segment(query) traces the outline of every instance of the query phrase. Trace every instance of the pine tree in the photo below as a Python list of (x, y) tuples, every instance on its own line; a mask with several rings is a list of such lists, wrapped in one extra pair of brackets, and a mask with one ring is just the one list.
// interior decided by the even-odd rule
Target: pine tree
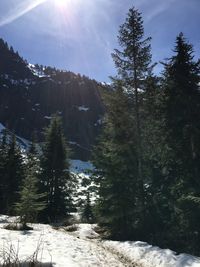
[(90, 193), (88, 192), (87, 191), (87, 196), (84, 204), (82, 210), (82, 220), (85, 222), (90, 223), (94, 222), (94, 217), (91, 201), (90, 197)]
[(7, 146), (7, 131), (5, 130), (1, 133), (0, 140), (0, 204), (1, 202), (0, 209), (0, 213), (2, 214), (6, 213), (5, 204), (6, 206), (6, 182), (5, 178), (6, 170), (6, 162)]
[(45, 204), (40, 200), (46, 195), (38, 193), (39, 189), (38, 187), (39, 185), (38, 179), (40, 170), (40, 168), (38, 160), (38, 156), (36, 153), (35, 143), (32, 143), (27, 157), (27, 161), (25, 166), (26, 168), (25, 173), (25, 177), (23, 180), (20, 192), (19, 193), (20, 197), (19, 201), (15, 205), (15, 209), (17, 213), (20, 217), (20, 221), (21, 221), (23, 227), (21, 228), (26, 229), (27, 227), (27, 222), (33, 222), (37, 221), (37, 217), (40, 212), (45, 208)]
[[(193, 54), (193, 49), (192, 45), (187, 43), (182, 33), (180, 33), (176, 40), (175, 54), (166, 65), (165, 70), (165, 106), (166, 122), (167, 142), (172, 152), (168, 163), (171, 193), (171, 198), (173, 202), (174, 208), (172, 215), (171, 227), (175, 220), (176, 221), (176, 225), (179, 229), (179, 238), (188, 239), (184, 241), (190, 243), (191, 237), (189, 233), (199, 232), (198, 222), (200, 218), (199, 205), (194, 200), (200, 196), (200, 184), (199, 180), (200, 170), (200, 145), (199, 141), (200, 133), (200, 95), (199, 91), (200, 71), (200, 62), (195, 62)], [(174, 232), (178, 233), (176, 226)]]
[(142, 126), (143, 140), (143, 147), (145, 148), (143, 152), (143, 166), (145, 181), (147, 186), (146, 189), (146, 220), (149, 224), (146, 224), (146, 232), (145, 239), (148, 241), (153, 242), (153, 241), (161, 246), (166, 246), (164, 237), (168, 234), (169, 223), (171, 220), (171, 211), (173, 208), (173, 204), (170, 200), (171, 195), (170, 193), (169, 184), (170, 180), (168, 176), (169, 165), (172, 154), (167, 141), (166, 128), (166, 124), (164, 108), (165, 98), (161, 83), (161, 79), (150, 74), (146, 81), (146, 86), (147, 88), (143, 95), (143, 101), (144, 101), (142, 117), (143, 122)]
[(15, 137), (16, 136), (12, 135), (10, 140), (8, 140), (8, 145), (5, 157), (4, 174), (4, 195), (3, 197), (4, 201), (3, 206), (5, 209), (6, 214), (14, 214), (14, 205), (17, 201), (19, 197), (19, 188), (24, 177), (24, 168), (23, 164), (22, 155), (20, 149), (16, 143)]
[(66, 216), (69, 211), (71, 207), (71, 183), (69, 170), (68, 151), (64, 138), (61, 121), (59, 117), (55, 116), (52, 120), (50, 126), (46, 129), (45, 136), (45, 140), (43, 148), (43, 152), (41, 160), (41, 166), (42, 170), (41, 175), (41, 192), (46, 193), (45, 201), (46, 207), (45, 212), (43, 215), (43, 220), (55, 221)]
[(132, 119), (130, 115), (131, 104), (127, 94), (124, 94), (121, 84), (114, 86), (113, 91), (106, 98), (107, 115), (105, 121), (104, 130), (94, 154), (94, 164), (97, 170), (96, 174), (99, 184), (99, 197), (97, 205), (97, 218), (99, 223), (108, 227), (112, 237), (121, 239), (130, 238), (137, 227), (134, 223), (135, 222), (134, 217), (136, 213), (135, 209), (136, 207), (136, 182), (135, 178), (137, 168), (136, 161), (136, 145), (133, 141), (133, 136), (136, 134), (132, 125)]
[(142, 109), (142, 103), (143, 97), (142, 90), (145, 90), (145, 81), (149, 73), (152, 69), (151, 62), (151, 47), (149, 43), (152, 38), (144, 38), (144, 34), (143, 21), (140, 13), (134, 7), (129, 10), (125, 23), (120, 26), (119, 34), (118, 38), (120, 46), (122, 47), (122, 52), (116, 49), (113, 57), (115, 64), (118, 70), (119, 78), (123, 83), (123, 85), (129, 93), (132, 95), (134, 110), (133, 124), (135, 128), (136, 132), (135, 140), (134, 140), (137, 145), (137, 160), (136, 158), (137, 166), (137, 175), (138, 196), (140, 200), (138, 204), (141, 208), (141, 218), (144, 224), (145, 218), (145, 198), (143, 160), (143, 155), (142, 124), (142, 115), (141, 117)]

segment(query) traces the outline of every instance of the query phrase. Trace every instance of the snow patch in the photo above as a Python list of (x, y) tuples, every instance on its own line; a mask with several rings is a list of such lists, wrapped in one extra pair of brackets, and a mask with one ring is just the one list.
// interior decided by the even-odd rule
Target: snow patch
[(85, 175), (89, 172), (87, 171), (91, 171), (95, 168), (94, 167), (91, 162), (89, 162), (78, 160), (70, 160), (70, 171), (77, 174), (85, 174)]
[(29, 69), (30, 69), (34, 76), (36, 76), (40, 78), (46, 77), (50, 77), (50, 76), (45, 74), (44, 72), (45, 68), (41, 69), (43, 70), (40, 69), (40, 70), (37, 68), (36, 67), (34, 64), (30, 64), (30, 63), (27, 65)]
[(0, 134), (5, 128), (3, 125), (3, 124), (0, 123)]
[(50, 116), (44, 116), (45, 119), (51, 120), (53, 118)]
[(91, 108), (83, 106), (79, 106), (77, 107), (79, 111), (83, 111), (86, 112)]
[(104, 244), (109, 248), (123, 255), (128, 259), (134, 263), (136, 263), (144, 267), (200, 267), (200, 258), (195, 257), (191, 255), (186, 254), (182, 254), (178, 255), (173, 251), (169, 249), (162, 249), (158, 247), (152, 246), (147, 243), (139, 241), (135, 242), (128, 241), (124, 242), (112, 241), (105, 241)]

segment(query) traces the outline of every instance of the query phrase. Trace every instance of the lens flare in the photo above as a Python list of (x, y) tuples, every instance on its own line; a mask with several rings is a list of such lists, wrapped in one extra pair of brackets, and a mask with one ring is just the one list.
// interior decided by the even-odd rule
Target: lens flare
[(0, 19), (0, 27), (11, 23), (17, 19), (21, 17), (35, 8), (43, 3), (47, 1), (48, 0), (34, 0), (36, 1), (30, 0), (23, 0), (25, 1), (21, 1), (20, 5), (17, 5), (15, 6), (2, 17)]

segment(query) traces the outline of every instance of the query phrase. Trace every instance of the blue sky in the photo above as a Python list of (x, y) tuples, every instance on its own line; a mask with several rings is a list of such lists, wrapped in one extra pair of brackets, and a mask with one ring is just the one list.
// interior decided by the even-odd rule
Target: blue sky
[[(111, 56), (113, 49), (118, 47), (117, 40), (119, 25), (123, 23), (129, 8), (135, 6), (142, 13), (144, 22), (145, 36), (152, 36), (152, 52), (154, 61), (159, 61), (170, 56), (174, 46), (175, 38), (181, 30), (194, 46), (196, 57), (200, 57), (200, 0), (90, 0), (0, 0), (0, 37), (4, 39), (11, 45), (26, 59), (31, 63), (36, 63), (53, 66), (62, 69), (69, 70), (86, 75), (99, 81), (109, 81), (108, 77), (116, 73)], [(156, 70), (157, 72), (162, 68), (158, 65)]]

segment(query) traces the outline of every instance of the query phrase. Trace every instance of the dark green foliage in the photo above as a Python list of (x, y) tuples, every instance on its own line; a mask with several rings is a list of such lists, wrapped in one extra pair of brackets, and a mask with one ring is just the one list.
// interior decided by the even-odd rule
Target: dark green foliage
[(123, 51), (116, 50), (113, 56), (119, 74), (113, 81), (113, 90), (105, 98), (107, 114), (104, 125), (104, 129), (94, 154), (94, 161), (96, 178), (99, 189), (99, 198), (96, 205), (98, 223), (107, 227), (114, 238), (119, 239), (136, 239), (145, 240), (164, 247), (169, 247), (179, 252), (184, 251), (199, 254), (200, 238), (199, 221), (200, 217), (200, 133), (200, 61), (194, 61), (192, 45), (187, 43), (182, 33), (177, 37), (175, 51), (175, 55), (169, 59), (165, 66), (165, 71), (162, 78), (155, 77), (152, 73), (149, 39), (143, 40), (143, 27), (140, 13), (133, 8), (129, 10), (125, 23), (120, 27), (119, 41)]
[(135, 135), (133, 140), (136, 145), (136, 157), (137, 171), (136, 176), (138, 191), (140, 191), (138, 195), (138, 204), (140, 205), (142, 217), (139, 219), (143, 220), (142, 224), (145, 223), (145, 193), (144, 184), (143, 151), (143, 139), (142, 126), (143, 120), (142, 116), (143, 108), (143, 93), (146, 89), (146, 79), (152, 69), (151, 62), (151, 47), (150, 42), (151, 38), (144, 38), (144, 34), (143, 21), (140, 12), (134, 8), (129, 9), (125, 23), (120, 26), (119, 34), (118, 38), (120, 46), (124, 49), (122, 51), (116, 50), (113, 56), (114, 61), (119, 73), (119, 78), (123, 86), (125, 86), (126, 90), (132, 98), (132, 104), (134, 108), (133, 113), (133, 119), (132, 123), (135, 128)]
[(132, 223), (134, 214), (135, 202), (136, 180), (137, 165), (136, 164), (136, 148), (132, 139), (135, 134), (132, 125), (132, 121), (129, 115), (130, 107), (131, 106), (128, 97), (123, 92), (120, 86), (117, 86), (107, 100), (107, 114), (104, 131), (96, 150), (94, 164), (97, 169), (97, 175), (99, 182), (99, 187), (98, 213), (97, 215), (98, 219), (101, 224), (106, 224), (110, 229), (112, 236), (119, 238), (127, 238), (133, 229)]
[(43, 220), (55, 221), (66, 216), (70, 209), (71, 205), (71, 183), (69, 169), (68, 155), (69, 151), (67, 150), (66, 143), (64, 137), (60, 118), (55, 116), (52, 120), (50, 126), (46, 129), (45, 136), (45, 142), (43, 146), (43, 152), (41, 160), (41, 173), (40, 177), (41, 181), (41, 192), (46, 194), (45, 201), (46, 207), (45, 211), (43, 215)]
[(187, 43), (182, 33), (176, 38), (175, 54), (166, 65), (165, 70), (165, 79), (164, 83), (165, 101), (164, 103), (166, 123), (167, 143), (171, 151), (171, 159), (168, 158), (168, 175), (171, 181), (169, 185), (170, 188), (171, 198), (174, 207), (172, 211), (171, 224), (171, 231), (175, 232), (179, 241), (179, 247), (183, 247), (190, 242), (189, 251), (195, 251), (199, 245), (200, 238), (199, 231), (200, 207), (198, 203), (198, 199), (200, 195), (200, 184), (199, 180), (200, 174), (200, 144), (199, 140), (200, 136), (200, 94), (199, 90), (200, 74), (200, 64), (194, 60), (192, 45)]
[(3, 134), (0, 139), (0, 204), (1, 202), (0, 209), (0, 213), (2, 214), (6, 212), (5, 207), (5, 201), (6, 193), (5, 195), (6, 185), (5, 177), (6, 171), (6, 162), (7, 144), (7, 135), (5, 130), (4, 129)]
[(84, 222), (89, 223), (93, 223), (94, 221), (93, 207), (92, 206), (90, 197), (90, 193), (88, 191), (87, 196), (85, 202), (83, 206), (81, 215), (83, 223)]
[(19, 188), (24, 177), (24, 169), (21, 152), (16, 142), (14, 135), (10, 136), (9, 134), (8, 136), (6, 131), (4, 131), (4, 134), (2, 138), (0, 149), (0, 155), (1, 159), (0, 168), (0, 174), (1, 200), (1, 212), (7, 214), (11, 215), (14, 214), (14, 204), (18, 199), (19, 195), (18, 194)]
[[(143, 135), (142, 131), (143, 117), (143, 109), (144, 93), (146, 89), (146, 77), (151, 70), (150, 38), (144, 39), (143, 21), (141, 15), (135, 8), (131, 8), (128, 13), (125, 23), (120, 28), (118, 39), (119, 43), (123, 50), (119, 52), (116, 48), (113, 58), (118, 71), (118, 76), (114, 80), (114, 91), (107, 100), (107, 119), (103, 136), (97, 149), (97, 162), (94, 163), (97, 169), (103, 170), (100, 188), (99, 210), (101, 214), (101, 219), (111, 227), (112, 234), (118, 238), (135, 237), (140, 231), (144, 233), (145, 218), (146, 214), (145, 205), (145, 179), (143, 159)], [(103, 219), (104, 211), (107, 218)]]
[(39, 195), (38, 190), (39, 192), (38, 187), (39, 183), (38, 180), (40, 169), (39, 167), (38, 156), (36, 153), (36, 149), (34, 144), (32, 143), (28, 154), (27, 161), (25, 165), (26, 168), (25, 173), (25, 177), (23, 180), (20, 192), (19, 191), (20, 198), (19, 202), (15, 204), (15, 208), (17, 213), (20, 217), (20, 221), (23, 225), (23, 229), (26, 229), (27, 225), (26, 226), (27, 222), (36, 222), (38, 214), (45, 208), (45, 204), (41, 200), (45, 195), (44, 193)]

